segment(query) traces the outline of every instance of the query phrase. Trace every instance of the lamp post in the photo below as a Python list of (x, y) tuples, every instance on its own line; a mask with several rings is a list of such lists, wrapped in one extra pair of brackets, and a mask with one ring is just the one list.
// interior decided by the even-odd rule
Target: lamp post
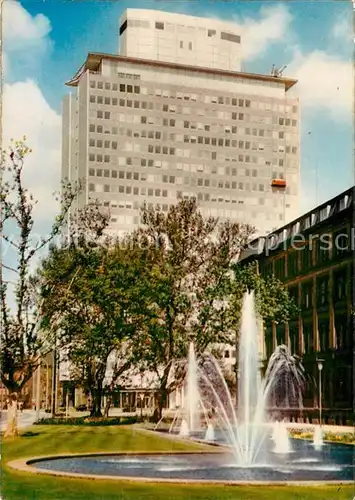
[(318, 372), (319, 382), (319, 424), (321, 427), (322, 423), (322, 378), (321, 374), (323, 369), (323, 365), (324, 359), (316, 359), (317, 363)]

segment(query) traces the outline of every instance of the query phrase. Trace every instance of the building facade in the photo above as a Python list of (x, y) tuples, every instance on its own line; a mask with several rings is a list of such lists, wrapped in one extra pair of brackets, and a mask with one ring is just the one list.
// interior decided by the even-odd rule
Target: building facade
[(219, 20), (195, 17), (186, 15), (147, 9), (127, 9), (119, 21), (120, 28), (119, 33), (119, 52), (122, 56), (189, 65), (233, 71), (241, 71), (241, 37), (234, 25)]
[[(73, 88), (73, 93), (65, 97), (63, 106), (62, 177), (72, 180), (85, 179), (85, 188), (78, 200), (78, 207), (83, 206), (91, 199), (96, 199), (111, 213), (110, 230), (120, 235), (139, 226), (140, 208), (144, 202), (165, 212), (180, 198), (196, 197), (204, 214), (253, 224), (261, 235), (299, 216), (299, 102), (288, 94), (297, 80), (275, 76), (251, 74), (233, 70), (238, 64), (241, 41), (231, 40), (222, 33), (239, 36), (214, 20), (205, 19), (194, 25), (196, 18), (158, 12), (128, 9), (121, 23), (121, 55), (114, 55), (90, 53), (81, 68), (67, 84)], [(206, 58), (201, 57), (202, 37), (212, 46), (206, 52)], [(187, 44), (188, 57), (177, 55), (181, 41)], [(150, 37), (152, 50), (141, 51), (145, 36)], [(185, 40), (183, 25), (191, 38)], [(162, 56), (161, 48), (170, 46)], [(225, 48), (216, 49), (223, 42)]]
[[(267, 361), (277, 345), (287, 344), (293, 354), (302, 356), (304, 366), (309, 378), (304, 398), (304, 405), (310, 409), (319, 409), (319, 376), (317, 360), (322, 359), (322, 397), (324, 418), (330, 422), (344, 423), (350, 420), (353, 412), (353, 361), (354, 331), (353, 287), (354, 279), (354, 188), (352, 188), (323, 204), (275, 232), (272, 236), (254, 241), (244, 255), (243, 262), (257, 261), (260, 273), (265, 276), (273, 274), (283, 282), (298, 305), (300, 313), (285, 324), (273, 324), (265, 325), (264, 355)], [(317, 411), (309, 412), (310, 418), (317, 418)]]

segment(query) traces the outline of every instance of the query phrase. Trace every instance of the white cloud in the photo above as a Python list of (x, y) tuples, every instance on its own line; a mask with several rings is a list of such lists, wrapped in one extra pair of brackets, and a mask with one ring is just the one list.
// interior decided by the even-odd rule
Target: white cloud
[(264, 6), (260, 8), (258, 18), (244, 17), (234, 15), (229, 21), (218, 16), (213, 12), (207, 12), (203, 15), (211, 19), (217, 19), (220, 21), (229, 22), (231, 28), (239, 33), (241, 37), (241, 59), (250, 61), (263, 55), (269, 49), (272, 44), (282, 41), (284, 43), (291, 35), (290, 26), (292, 22), (292, 16), (288, 7), (280, 2), (280, 4), (271, 6)]
[(11, 50), (15, 48), (23, 48), (43, 43), (47, 36), (51, 32), (51, 27), (49, 19), (43, 15), (39, 14), (33, 17), (30, 14), (18, 1), (8, 0), (3, 3), (3, 16), (4, 20), (3, 25), (3, 35), (5, 50)]
[[(33, 149), (33, 153), (26, 158), (24, 169), (24, 181), (25, 185), (38, 201), (36, 212), (41, 229), (52, 223), (54, 214), (58, 212), (58, 207), (54, 201), (52, 193), (60, 187), (61, 135), (61, 116), (49, 106), (41, 90), (35, 82), (29, 78), (24, 81), (17, 81), (16, 74), (11, 74), (12, 83), (5, 83), (3, 91), (3, 148), (9, 146), (11, 137), (15, 140), (20, 139), (26, 134), (28, 141), (28, 145)], [(3, 3), (3, 49), (4, 71), (7, 77), (12, 71), (14, 66), (21, 64), (21, 80), (24, 74), (29, 74), (28, 68), (35, 72), (33, 64), (40, 67), (47, 50), (51, 43), (50, 37), (51, 25), (49, 19), (41, 14), (33, 16), (17, 1), (8, 0)]]
[(29, 72), (36, 73), (40, 67), (42, 59), (51, 47), (51, 41), (49, 35), (51, 29), (51, 25), (49, 19), (41, 14), (33, 16), (17, 1), (9, 0), (3, 1), (3, 18), (1, 21), (3, 25), (3, 57), (4, 65), (3, 70), (6, 79), (16, 79), (16, 74), (13, 74), (16, 67), (22, 67), (22, 72)]
[(322, 51), (314, 51), (310, 53), (304, 54), (296, 48), (292, 62), (288, 65), (288, 73), (299, 81), (292, 92), (299, 96), (303, 107), (310, 109), (317, 109), (322, 108), (329, 111), (334, 119), (343, 119), (352, 110), (353, 94), (353, 66), (351, 62), (337, 58)]
[(348, 16), (343, 13), (335, 21), (332, 29), (330, 33), (333, 38), (343, 40), (341, 41), (347, 40), (351, 40), (353, 37), (352, 16)]
[(40, 90), (34, 81), (29, 80), (24, 82), (17, 82), (13, 84), (5, 84), (3, 96), (3, 119), (4, 145), (10, 144), (10, 139), (20, 139), (26, 134), (28, 144), (34, 151), (25, 159), (24, 174), (24, 184), (39, 202), (37, 212), (42, 222), (51, 222), (54, 215), (58, 210), (58, 206), (54, 201), (52, 193), (60, 187), (61, 133), (61, 116), (49, 106)]
[(264, 7), (260, 9), (260, 19), (245, 18), (241, 21), (235, 23), (240, 26), (242, 41), (241, 39), (243, 59), (251, 60), (256, 57), (259, 57), (269, 49), (270, 45), (281, 40), (285, 40), (292, 21), (292, 16), (288, 8), (285, 5), (281, 4), (270, 7)]

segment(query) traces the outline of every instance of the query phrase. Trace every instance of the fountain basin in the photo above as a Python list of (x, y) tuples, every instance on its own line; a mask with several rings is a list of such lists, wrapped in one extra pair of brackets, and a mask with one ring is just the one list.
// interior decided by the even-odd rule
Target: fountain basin
[(102, 479), (122, 479), (170, 482), (205, 482), (229, 484), (289, 483), (342, 482), (353, 482), (353, 448), (335, 444), (325, 444), (321, 452), (314, 451), (312, 443), (294, 443), (294, 452), (289, 456), (273, 456), (271, 461), (248, 467), (241, 467), (237, 465), (233, 453), (195, 453), (147, 454), (99, 454), (80, 456), (60, 456), (16, 461), (9, 464), (13, 468), (39, 473)]

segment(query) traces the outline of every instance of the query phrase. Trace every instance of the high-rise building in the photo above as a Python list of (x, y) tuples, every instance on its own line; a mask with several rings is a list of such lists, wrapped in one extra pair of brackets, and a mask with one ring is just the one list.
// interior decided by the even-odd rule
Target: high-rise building
[(298, 216), (299, 190), (299, 104), (297, 99), (289, 96), (288, 91), (297, 81), (290, 78), (240, 72), (242, 40), (229, 24), (212, 20), (155, 11), (127, 9), (120, 24), (121, 55), (89, 53), (83, 65), (67, 84), (75, 90), (65, 98), (63, 109), (63, 178), (84, 179), (86, 188), (78, 200), (79, 207), (96, 198), (105, 207), (110, 208), (111, 218), (110, 229), (117, 234), (126, 232), (138, 226), (140, 219), (139, 209), (144, 201), (164, 211), (180, 197), (196, 197), (204, 214), (252, 223), (260, 233), (266, 233)]

